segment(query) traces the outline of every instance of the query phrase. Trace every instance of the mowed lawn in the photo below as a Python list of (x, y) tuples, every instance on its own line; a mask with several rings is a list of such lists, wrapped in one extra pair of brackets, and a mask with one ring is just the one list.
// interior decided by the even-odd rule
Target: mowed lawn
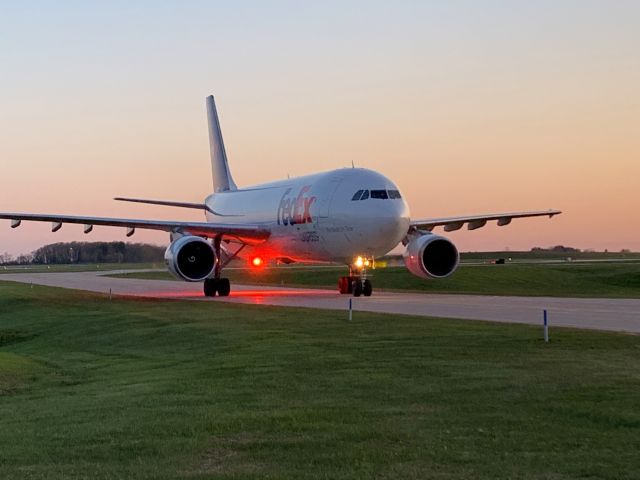
[(40, 265), (42, 264), (16, 265), (6, 265), (0, 266), (0, 274), (33, 273), (79, 272), (98, 271), (121, 270), (163, 268), (165, 262), (158, 262), (156, 263), (114, 263), (98, 264), (84, 263), (62, 264)]
[[(587, 297), (640, 298), (640, 263), (630, 263), (544, 264), (472, 265), (463, 265), (449, 278), (437, 280), (427, 280), (415, 276), (402, 267), (378, 268), (371, 272), (374, 289), (405, 290), (429, 293), (449, 293), (462, 294)], [(346, 274), (346, 269), (337, 267), (277, 267), (260, 269), (229, 269), (224, 272), (234, 283), (267, 284), (337, 288), (337, 277)], [(125, 278), (135, 278), (176, 280), (167, 272), (161, 271), (118, 275)]]
[(0, 479), (212, 478), (461, 479), (531, 478), (542, 479), (637, 479), (640, 465), (640, 336), (552, 328), (550, 344), (541, 341), (541, 331), (535, 327), (359, 313), (349, 323), (342, 312), (232, 305), (212, 302), (112, 300), (89, 294), (0, 282)]

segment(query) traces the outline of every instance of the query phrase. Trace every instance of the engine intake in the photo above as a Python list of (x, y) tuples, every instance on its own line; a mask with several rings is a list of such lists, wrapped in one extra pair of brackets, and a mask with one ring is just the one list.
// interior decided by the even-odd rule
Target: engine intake
[(410, 272), (419, 277), (429, 279), (435, 279), (444, 278), (450, 275), (456, 270), (459, 263), (459, 254), (457, 249), (453, 243), (446, 238), (431, 234), (425, 234), (410, 241), (403, 256), (405, 264)]
[(176, 240), (170, 244), (165, 253), (165, 262), (170, 272), (179, 279), (191, 282), (196, 282), (201, 281), (209, 277), (214, 271), (216, 259), (214, 250), (211, 244), (203, 238), (195, 236), (185, 236)]

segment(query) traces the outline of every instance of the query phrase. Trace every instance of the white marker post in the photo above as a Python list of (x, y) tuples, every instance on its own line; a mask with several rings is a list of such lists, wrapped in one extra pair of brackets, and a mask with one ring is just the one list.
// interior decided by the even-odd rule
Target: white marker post
[(349, 298), (349, 314), (348, 318), (350, 322), (352, 319), (353, 313), (353, 309), (352, 298)]
[(544, 336), (544, 340), (546, 344), (549, 342), (548, 324), (548, 316), (546, 308), (543, 313)]

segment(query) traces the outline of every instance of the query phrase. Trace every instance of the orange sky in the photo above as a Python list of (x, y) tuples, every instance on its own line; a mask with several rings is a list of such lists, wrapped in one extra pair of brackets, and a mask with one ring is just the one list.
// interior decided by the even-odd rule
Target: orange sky
[[(215, 93), (233, 174), (239, 186), (354, 164), (378, 170), (394, 179), (410, 203), (413, 218), (558, 207), (566, 213), (553, 219), (516, 220), (511, 226), (448, 234), (462, 250), (517, 249), (563, 244), (583, 248), (640, 250), (640, 80), (639, 31), (640, 7), (635, 2), (543, 2), (535, 6), (516, 1), (507, 8), (461, 1), (457, 6), (407, 2), (393, 9), (382, 3), (355, 2), (361, 9), (330, 2), (322, 7), (283, 2), (270, 10), (253, 3), (239, 10), (219, 4), (182, 7), (177, 4), (156, 9), (126, 6), (82, 7), (73, 12), (13, 9), (7, 12), (8, 26), (0, 37), (0, 58), (6, 67), (0, 80), (0, 164), (2, 168), (0, 211), (11, 211), (200, 220), (198, 212), (123, 204), (109, 200), (117, 195), (199, 201), (211, 191), (204, 96)], [(0, 251), (25, 252), (54, 241), (125, 238), (122, 229), (97, 228), (89, 237), (82, 234), (80, 226), (68, 225), (54, 235), (45, 224), (24, 225), (13, 231), (4, 220), (0, 225)], [(137, 232), (133, 240), (166, 243), (166, 234)], [(217, 14), (216, 29), (207, 21)]]

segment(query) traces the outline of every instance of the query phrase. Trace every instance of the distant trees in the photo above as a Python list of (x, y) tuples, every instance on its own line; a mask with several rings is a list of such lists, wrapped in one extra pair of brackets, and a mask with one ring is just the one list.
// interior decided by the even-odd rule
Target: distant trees
[(569, 253), (578, 253), (582, 251), (576, 248), (563, 246), (564, 245), (557, 245), (559, 246), (549, 247), (551, 248), (533, 247), (530, 252), (548, 252)]
[(164, 247), (138, 243), (132, 244), (121, 242), (72, 242), (68, 243), (58, 243), (46, 245), (27, 255), (21, 255), (16, 258), (7, 253), (0, 255), (0, 264), (58, 264), (81, 263), (150, 263), (162, 261), (165, 249)]
[(33, 258), (33, 254), (22, 254), (16, 257), (6, 252), (4, 254), (0, 254), (0, 265), (19, 265), (30, 264)]

